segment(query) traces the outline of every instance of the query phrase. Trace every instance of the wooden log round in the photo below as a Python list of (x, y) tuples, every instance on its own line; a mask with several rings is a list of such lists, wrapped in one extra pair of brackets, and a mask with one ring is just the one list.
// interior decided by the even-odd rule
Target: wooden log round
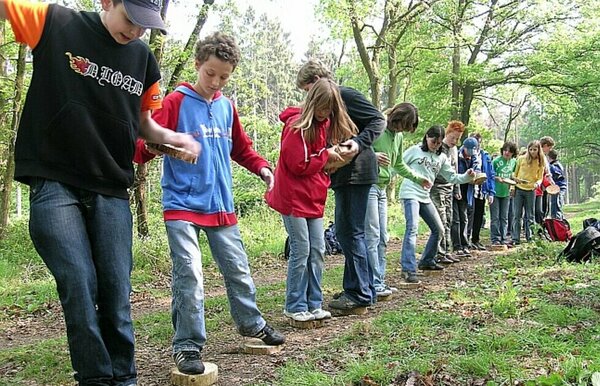
[(273, 346), (265, 344), (262, 340), (255, 338), (247, 338), (243, 343), (242, 348), (244, 353), (248, 354), (257, 355), (271, 355), (276, 353), (282, 350), (283, 345)]
[(168, 144), (164, 144), (146, 143), (147, 148), (160, 152), (174, 158), (193, 164), (197, 164), (197, 155), (185, 149), (174, 146)]
[(208, 386), (212, 385), (216, 383), (218, 378), (218, 368), (216, 364), (209, 362), (203, 362), (205, 366), (205, 370), (203, 374), (192, 375), (180, 373), (176, 368), (172, 370), (170, 379), (171, 385), (176, 386)]

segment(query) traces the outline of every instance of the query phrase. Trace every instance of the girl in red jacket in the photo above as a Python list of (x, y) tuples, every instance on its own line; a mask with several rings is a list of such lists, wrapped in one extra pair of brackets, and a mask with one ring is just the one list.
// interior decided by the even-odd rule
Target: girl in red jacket
[(290, 252), (286, 287), (285, 316), (297, 321), (306, 321), (331, 317), (330, 313), (322, 309), (323, 297), (321, 287), (325, 247), (323, 224), (324, 207), (330, 182), (329, 176), (325, 171), (325, 165), (329, 163), (327, 170), (333, 169), (329, 165), (343, 161), (333, 148), (327, 148), (328, 144), (335, 145), (345, 141), (357, 132), (356, 127), (347, 114), (337, 85), (330, 79), (323, 78), (318, 80), (309, 92), (303, 107), (289, 107), (280, 114), (280, 119), (285, 125), (282, 133), (280, 156), (275, 172), (275, 187), (265, 195), (269, 206), (282, 214), (284, 224), (290, 240)]

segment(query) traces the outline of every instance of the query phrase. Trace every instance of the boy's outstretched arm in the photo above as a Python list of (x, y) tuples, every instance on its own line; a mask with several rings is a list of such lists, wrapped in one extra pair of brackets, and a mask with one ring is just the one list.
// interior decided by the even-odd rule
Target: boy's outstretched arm
[(190, 134), (179, 133), (161, 126), (151, 117), (150, 110), (140, 112), (140, 136), (149, 142), (160, 144), (168, 144), (183, 148), (197, 155), (200, 153), (200, 145)]

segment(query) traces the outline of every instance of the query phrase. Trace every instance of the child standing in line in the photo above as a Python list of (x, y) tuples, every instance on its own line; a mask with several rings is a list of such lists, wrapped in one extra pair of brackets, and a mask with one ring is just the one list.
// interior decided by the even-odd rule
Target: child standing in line
[(102, 12), (78, 12), (56, 4), (15, 0), (0, 0), (0, 20), (9, 20), (17, 42), (28, 44), (32, 51), (34, 71), (20, 120), (15, 150), (15, 179), (30, 186), (30, 208), (29, 231), (34, 246), (55, 279), (67, 329), (68, 345), (75, 378), (79, 385), (128, 386), (138, 384), (134, 356), (134, 333), (130, 310), (132, 255), (132, 221), (128, 191), (134, 177), (132, 161), (136, 138), (140, 136), (156, 143), (168, 143), (198, 153), (199, 147), (192, 137), (165, 129), (152, 120), (150, 110), (160, 107), (159, 67), (148, 46), (139, 39), (149, 27), (166, 33), (157, 2), (149, 0), (101, 0)]
[[(285, 337), (266, 323), (256, 304), (256, 291), (238, 226), (233, 204), (231, 159), (262, 178), (269, 190), (273, 188), (274, 178), (267, 161), (258, 155), (252, 147), (252, 143), (244, 131), (233, 103), (221, 93), (240, 60), (240, 50), (231, 36), (216, 32), (199, 41), (195, 49), (195, 65), (198, 80), (193, 84), (183, 83), (165, 98), (163, 108), (154, 112), (154, 120), (176, 131), (192, 134), (202, 146), (203, 151), (196, 164), (187, 163), (171, 157), (165, 157), (162, 182), (164, 218), (173, 265), (172, 286), (173, 357), (179, 371), (185, 374), (202, 374), (205, 368), (199, 355), (206, 341), (202, 260), (198, 238), (201, 231), (206, 234), (212, 255), (224, 279), (231, 315), (241, 336), (261, 338), (266, 345), (282, 345)], [(153, 157), (139, 141), (136, 162), (146, 162)]]
[[(416, 256), (416, 244), (419, 216), (426, 222), (431, 232), (418, 266), (422, 270), (443, 270), (442, 266), (437, 264), (435, 260), (437, 253), (440, 235), (444, 232), (444, 227), (436, 209), (429, 196), (429, 186), (425, 187), (408, 179), (404, 179), (401, 186), (399, 196), (403, 200), (406, 223), (406, 229), (403, 241), (401, 261), (403, 274), (407, 283), (419, 283), (416, 273), (417, 269)], [(441, 153), (441, 147), (445, 134), (444, 128), (438, 124), (428, 129), (421, 144), (410, 147), (403, 155), (403, 159), (407, 166), (416, 173), (423, 176), (429, 181), (434, 181), (439, 173), (450, 183), (465, 183), (473, 179), (474, 173), (472, 169), (468, 169), (464, 174), (457, 174), (446, 155)]]
[(356, 128), (347, 114), (337, 86), (330, 78), (320, 78), (311, 88), (302, 107), (289, 107), (280, 114), (280, 118), (285, 124), (282, 134), (280, 155), (275, 174), (275, 187), (265, 195), (268, 205), (280, 213), (290, 240), (290, 250), (287, 273), (285, 306), (284, 315), (297, 321), (331, 318), (331, 313), (322, 309), (323, 296), (321, 288), (325, 247), (323, 220), (324, 209), (330, 179), (324, 168), (328, 160), (336, 161), (341, 158), (332, 147), (327, 149), (328, 144), (339, 144), (349, 138), (356, 132)]
[(518, 245), (520, 240), (523, 212), (525, 213), (524, 220), (525, 236), (528, 243), (531, 239), (531, 226), (534, 220), (535, 190), (541, 183), (544, 175), (544, 158), (539, 140), (535, 140), (528, 143), (526, 155), (518, 157), (514, 174), (517, 184), (515, 188), (514, 199), (514, 215), (513, 228), (511, 233), (513, 245)]
[[(451, 232), (453, 220), (453, 204), (454, 196), (458, 194), (460, 187), (456, 184), (452, 184), (447, 181), (440, 175), (438, 175), (430, 192), (430, 197), (436, 208), (446, 231), (441, 235), (438, 250), (437, 261), (441, 264), (449, 264), (461, 261), (450, 253), (452, 244)], [(457, 144), (465, 129), (465, 125), (459, 121), (454, 120), (449, 122), (446, 128), (444, 139), (442, 143), (441, 150), (448, 158), (454, 169), (458, 172), (458, 153)]]
[(497, 157), (491, 162), (496, 175), (495, 198), (490, 207), (491, 217), (491, 239), (492, 245), (496, 245), (509, 244), (510, 240), (507, 237), (507, 228), (512, 225), (512, 221), (509, 221), (508, 215), (510, 202), (510, 190), (511, 186), (505, 183), (505, 179), (512, 179), (516, 164), (515, 158), (517, 150), (515, 143), (509, 141), (504, 143), (501, 149), (502, 157)]
[(567, 189), (567, 181), (563, 166), (558, 160), (558, 153), (554, 150), (550, 150), (547, 155), (550, 166), (550, 171), (555, 184), (560, 187), (560, 192), (554, 195), (550, 195), (550, 209), (551, 217), (557, 219), (564, 219), (564, 216), (562, 212), (562, 208), (564, 204), (564, 199)]
[(388, 239), (387, 226), (387, 207), (388, 203), (386, 189), (394, 175), (400, 175), (424, 186), (431, 186), (431, 181), (415, 173), (405, 165), (402, 159), (403, 149), (403, 131), (414, 132), (418, 125), (418, 110), (412, 103), (404, 102), (393, 107), (388, 113), (386, 130), (382, 134), (372, 145), (375, 152), (379, 166), (379, 180), (377, 184), (373, 184), (370, 189), (365, 222), (365, 238), (368, 260), (373, 273), (373, 282), (377, 296), (388, 296), (397, 289), (388, 286), (385, 282), (386, 258), (386, 247)]

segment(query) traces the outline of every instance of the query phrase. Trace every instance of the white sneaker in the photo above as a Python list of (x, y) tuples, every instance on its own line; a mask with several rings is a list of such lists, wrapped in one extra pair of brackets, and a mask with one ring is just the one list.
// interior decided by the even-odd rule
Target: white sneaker
[(395, 287), (391, 287), (386, 285), (386, 289), (390, 290), (393, 293), (391, 294), (396, 293), (398, 292), (398, 289)]
[(304, 322), (306, 321), (315, 320), (315, 315), (307, 311), (304, 311), (292, 313), (290, 312), (284, 311), (284, 315), (296, 321)]
[(376, 295), (382, 297), (390, 296), (392, 293), (393, 292), (389, 289), (385, 288), (381, 288), (381, 289), (376, 290)]
[(327, 319), (331, 318), (331, 313), (320, 308), (317, 309), (313, 310), (312, 309), (311, 313), (315, 318), (315, 319), (319, 320), (323, 319)]

